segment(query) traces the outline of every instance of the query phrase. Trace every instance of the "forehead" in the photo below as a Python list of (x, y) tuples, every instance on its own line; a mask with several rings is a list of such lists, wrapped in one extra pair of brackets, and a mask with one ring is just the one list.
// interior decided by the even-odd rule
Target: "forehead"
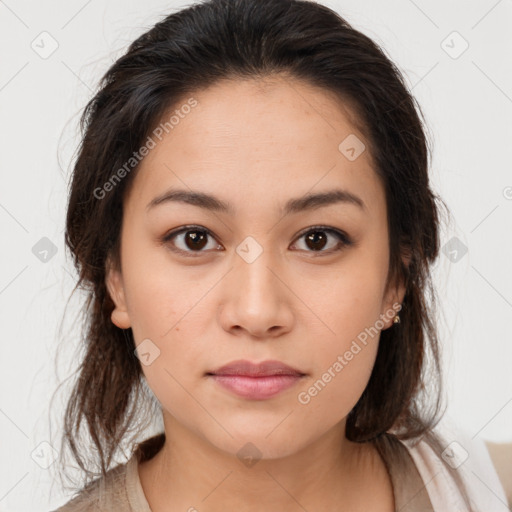
[[(221, 196), (238, 190), (247, 197), (248, 190), (283, 203), (290, 196), (295, 196), (319, 189), (342, 186), (365, 198), (365, 204), (383, 200), (381, 183), (374, 170), (368, 142), (358, 127), (357, 119), (350, 107), (339, 100), (333, 93), (287, 77), (274, 78), (265, 80), (226, 80), (186, 96), (162, 117), (160, 127), (173, 116), (174, 123), (170, 124), (139, 166), (134, 181), (137, 199), (148, 200), (172, 185), (210, 191), (214, 190)], [(193, 108), (181, 108), (192, 98), (196, 103)], [(357, 153), (346, 153), (347, 146), (354, 146)]]
[[(357, 119), (349, 105), (341, 101), (331, 92), (285, 76), (256, 80), (224, 80), (204, 90), (197, 91), (192, 95), (199, 104), (179, 120), (180, 131), (176, 125), (172, 130), (177, 145), (183, 144), (188, 153), (202, 155), (211, 147), (205, 148), (201, 141), (214, 143), (216, 147), (227, 147), (240, 158), (247, 154), (264, 154), (271, 149), (302, 149), (305, 156), (310, 151), (325, 152), (338, 148), (339, 139), (351, 134), (364, 138), (356, 124)], [(178, 112), (187, 99), (183, 98), (171, 109)]]

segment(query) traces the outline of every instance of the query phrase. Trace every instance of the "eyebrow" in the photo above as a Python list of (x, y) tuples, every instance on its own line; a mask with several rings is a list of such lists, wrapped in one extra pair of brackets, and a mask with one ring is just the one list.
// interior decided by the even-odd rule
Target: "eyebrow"
[[(366, 212), (367, 210), (365, 203), (360, 197), (346, 190), (340, 189), (335, 189), (329, 191), (307, 195), (297, 198), (291, 199), (286, 203), (282, 209), (282, 214), (286, 215), (308, 210), (313, 210), (318, 208), (340, 203), (343, 203), (356, 206)], [(172, 189), (156, 197), (146, 206), (147, 212), (158, 205), (170, 202), (178, 202), (193, 205), (208, 210), (228, 214), (233, 216), (235, 212), (233, 205), (207, 193), (177, 189)]]

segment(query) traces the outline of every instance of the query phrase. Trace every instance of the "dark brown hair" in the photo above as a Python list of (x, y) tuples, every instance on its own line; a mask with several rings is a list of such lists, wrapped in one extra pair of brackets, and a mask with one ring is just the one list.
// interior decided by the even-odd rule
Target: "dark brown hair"
[[(113, 304), (105, 285), (107, 257), (119, 264), (119, 244), (124, 195), (136, 172), (137, 165), (99, 199), (98, 192), (141, 146), (165, 115), (188, 95), (225, 79), (270, 79), (277, 74), (305, 82), (332, 93), (355, 112), (378, 175), (384, 185), (388, 215), (390, 258), (388, 284), (401, 277), (407, 285), (399, 324), (383, 331), (373, 372), (363, 394), (347, 418), (346, 436), (353, 441), (374, 443), (383, 454), (386, 450), (386, 436), (394, 435), (401, 439), (427, 439), (439, 454), (444, 445), (432, 432), (441, 415), (439, 346), (434, 318), (436, 302), (429, 269), (439, 253), (439, 204), (444, 204), (429, 186), (429, 144), (423, 126), (421, 108), (409, 92), (401, 73), (378, 45), (330, 9), (315, 2), (296, 0), (207, 0), (171, 14), (135, 40), (101, 79), (99, 90), (86, 106), (81, 119), (82, 138), (73, 171), (66, 222), (66, 242), (80, 276), (76, 286), (87, 291), (85, 339), (78, 376), (65, 412), (63, 447), (69, 447), (80, 468), (90, 477), (94, 463), (103, 475), (111, 466), (120, 444), (131, 434), (137, 435), (141, 403), (151, 399), (144, 391), (144, 379), (139, 361), (135, 355), (131, 329), (121, 330), (110, 321)], [(79, 432), (84, 427), (95, 452), (79, 448)], [(405, 253), (411, 258), (406, 266), (402, 258)]]

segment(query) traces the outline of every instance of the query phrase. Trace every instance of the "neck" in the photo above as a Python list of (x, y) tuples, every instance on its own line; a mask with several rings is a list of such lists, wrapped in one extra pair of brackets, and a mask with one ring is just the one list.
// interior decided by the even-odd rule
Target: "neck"
[(379, 482), (387, 488), (391, 487), (389, 477), (382, 460), (373, 445), (353, 443), (345, 438), (345, 422), (338, 424), (312, 443), (285, 457), (259, 459), (257, 453), (248, 446), (234, 454), (221, 450), (185, 427), (170, 416), (164, 414), (166, 441), (158, 453), (149, 460), (140, 464), (139, 473), (145, 495), (153, 512), (164, 512), (176, 510), (210, 512), (241, 509), (250, 512), (265, 510), (277, 510), (288, 512), (300, 510), (357, 509), (362, 502), (369, 503), (366, 489), (373, 488)]

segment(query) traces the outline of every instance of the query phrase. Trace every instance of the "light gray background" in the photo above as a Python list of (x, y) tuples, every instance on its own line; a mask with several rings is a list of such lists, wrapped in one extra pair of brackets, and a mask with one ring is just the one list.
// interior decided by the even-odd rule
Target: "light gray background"
[[(51, 460), (51, 445), (58, 447), (63, 396), (55, 402), (49, 419), (49, 400), (58, 382), (77, 368), (71, 354), (79, 336), (75, 315), (80, 303), (73, 299), (61, 333), (58, 329), (75, 277), (71, 262), (65, 259), (63, 237), (68, 174), (77, 142), (77, 117), (97, 86), (97, 80), (135, 38), (168, 13), (187, 3), (151, 0), (143, 2), (114, 0), (107, 2), (78, 0), (37, 2), (0, 0), (0, 34), (3, 52), (0, 70), (1, 154), (0, 222), (2, 237), (0, 276), (0, 309), (2, 329), (0, 419), (0, 511), (45, 511), (65, 501), (55, 486), (52, 500), (48, 499), (53, 468), (43, 469), (35, 460)], [(456, 263), (443, 253), (434, 271), (442, 306), (438, 319), (443, 342), (449, 417), (471, 434), (495, 441), (512, 442), (512, 338), (510, 331), (512, 316), (512, 35), (512, 1), (345, 0), (322, 2), (340, 12), (348, 21), (379, 43), (404, 72), (425, 113), (434, 142), (432, 177), (435, 190), (445, 199), (453, 215), (453, 222), (443, 230), (443, 245), (456, 236), (469, 250)], [(31, 250), (45, 236), (54, 243), (58, 252), (43, 263)], [(51, 48), (50, 36), (39, 35), (46, 30), (58, 44), (58, 49), (45, 59), (31, 47), (32, 43), (41, 52)], [(56, 346), (63, 338), (67, 347), (54, 367)], [(466, 40), (470, 47), (459, 55)]]

